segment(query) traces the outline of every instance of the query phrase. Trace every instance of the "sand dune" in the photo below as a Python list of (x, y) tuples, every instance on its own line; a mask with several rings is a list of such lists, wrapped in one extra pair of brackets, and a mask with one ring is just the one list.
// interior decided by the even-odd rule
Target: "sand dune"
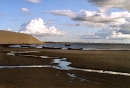
[(27, 34), (20, 33), (8, 31), (0, 30), (0, 44), (38, 44), (43, 43), (31, 35)]

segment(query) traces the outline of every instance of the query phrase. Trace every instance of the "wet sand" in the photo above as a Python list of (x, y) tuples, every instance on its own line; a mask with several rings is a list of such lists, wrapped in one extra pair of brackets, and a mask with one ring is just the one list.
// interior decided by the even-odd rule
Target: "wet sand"
[[(130, 76), (124, 76), (108, 74), (103, 74), (91, 72), (87, 72), (74, 70), (60, 70), (52, 68), (0, 68), (0, 88), (75, 88), (81, 88), (79, 87), (86, 88), (130, 88)], [(41, 51), (39, 52), (33, 52), (28, 54), (43, 56), (43, 55), (48, 56), (49, 56), (62, 57), (60, 58), (66, 57), (68, 61), (72, 62), (71, 66), (74, 67), (80, 68), (99, 69), (105, 71), (105, 70), (114, 71), (125, 72), (130, 73), (130, 51), (100, 51), (91, 51), (71, 50), (67, 50), (39, 49), (28, 49), (8, 48), (0, 48), (0, 66), (25, 65), (48, 65), (53, 60), (49, 58), (44, 59), (39, 57), (33, 57), (13, 56), (7, 55), (8, 52), (13, 51)], [(77, 76), (75, 77), (70, 77), (69, 74), (73, 74)], [(83, 78), (84, 79), (86, 80), (84, 82)]]

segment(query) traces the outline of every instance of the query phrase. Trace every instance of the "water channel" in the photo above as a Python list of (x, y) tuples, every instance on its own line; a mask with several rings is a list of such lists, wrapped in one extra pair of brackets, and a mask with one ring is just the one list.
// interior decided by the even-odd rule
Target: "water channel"
[[(9, 68), (52, 68), (62, 70), (75, 70), (88, 72), (92, 72), (102, 74), (108, 74), (117, 75), (126, 76), (130, 76), (130, 73), (117, 72), (111, 71), (98, 70), (90, 69), (78, 68), (69, 66), (71, 63), (72, 65), (72, 62), (68, 62), (67, 59), (67, 58), (52, 57), (47, 56), (43, 56), (29, 55), (25, 55), (21, 53), (23, 53), (38, 52), (36, 51), (23, 51), (25, 52), (21, 51), (12, 51), (8, 53), (7, 54), (7, 55), (20, 56), (27, 56), (25, 57), (29, 56), (34, 57), (47, 58), (51, 58), (53, 59), (52, 62), (51, 61), (49, 65), (32, 65), (18, 66), (0, 66), (0, 69), (2, 69), (6, 68), (4, 69)], [(74, 79), (78, 79), (81, 81), (79, 82), (87, 81), (91, 81), (84, 78), (77, 77), (75, 74), (68, 73), (66, 74), (70, 77), (70, 81), (68, 82), (73, 82)], [(96, 83), (101, 84), (98, 82), (93, 82)], [(55, 75), (58, 76), (58, 74)]]

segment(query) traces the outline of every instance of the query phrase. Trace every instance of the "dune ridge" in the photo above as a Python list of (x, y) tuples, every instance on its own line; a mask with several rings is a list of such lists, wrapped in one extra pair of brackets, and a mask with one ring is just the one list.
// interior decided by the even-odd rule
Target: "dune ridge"
[(40, 44), (43, 43), (31, 35), (27, 34), (14, 32), (2, 30), (0, 30), (0, 44)]

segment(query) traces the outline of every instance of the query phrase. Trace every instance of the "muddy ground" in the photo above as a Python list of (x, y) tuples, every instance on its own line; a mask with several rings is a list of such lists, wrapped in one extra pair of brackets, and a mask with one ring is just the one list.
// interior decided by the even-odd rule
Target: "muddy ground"
[[(0, 88), (130, 88), (130, 76), (125, 76), (109, 74), (103, 74), (99, 73), (89, 72), (74, 70), (63, 70), (55, 69), (50, 67), (44, 68), (38, 68), (34, 67), (36, 68), (0, 68)], [(22, 55), (26, 55), (47, 56), (52, 56), (62, 58), (64, 57), (67, 58), (67, 61), (72, 62), (71, 67), (81, 68), (86, 69), (84, 68), (93, 69), (99, 69), (105, 71), (107, 70), (112, 71), (125, 72), (130, 73), (130, 51), (124, 51), (126, 50), (118, 51), (93, 51), (70, 50), (63, 50), (43, 49), (29, 49), (9, 48), (0, 48), (0, 66), (14, 66), (41, 65), (50, 65), (50, 64), (54, 58), (44, 58), (28, 56), (28, 57), (16, 55), (17, 56), (7, 55), (10, 51), (38, 51), (40, 52), (22, 53)]]

